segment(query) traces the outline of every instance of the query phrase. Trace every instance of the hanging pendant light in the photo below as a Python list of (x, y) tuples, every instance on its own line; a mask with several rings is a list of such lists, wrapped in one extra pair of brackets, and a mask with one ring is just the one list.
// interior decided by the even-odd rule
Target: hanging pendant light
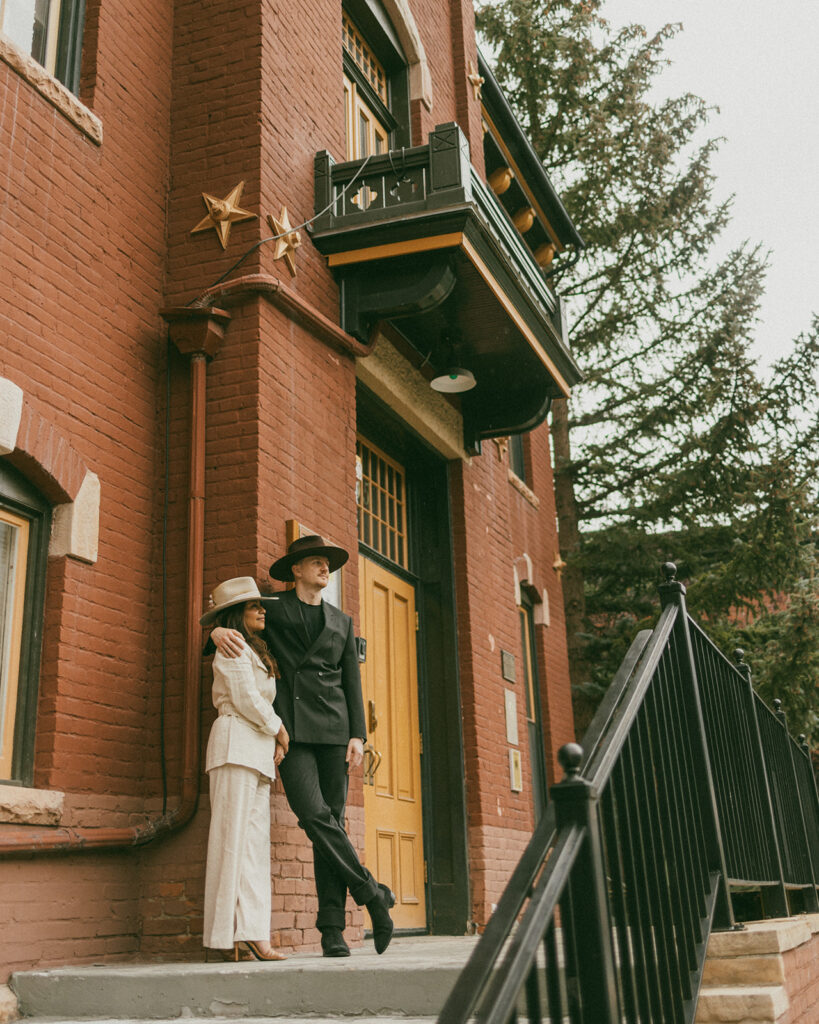
[(430, 387), (439, 392), (450, 393), (461, 393), (473, 389), (476, 385), (476, 379), (471, 371), (462, 367), (452, 366), (444, 373), (430, 380)]

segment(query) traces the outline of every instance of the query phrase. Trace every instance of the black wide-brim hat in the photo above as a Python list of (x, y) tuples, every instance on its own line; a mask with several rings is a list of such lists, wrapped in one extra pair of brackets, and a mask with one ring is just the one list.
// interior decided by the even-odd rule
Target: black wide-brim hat
[(309, 535), (295, 539), (289, 546), (287, 554), (274, 562), (270, 568), (270, 574), (272, 578), (280, 581), (293, 582), (292, 566), (304, 558), (318, 555), (328, 558), (330, 572), (334, 572), (348, 561), (349, 555), (345, 549), (339, 547), (326, 544), (320, 535)]

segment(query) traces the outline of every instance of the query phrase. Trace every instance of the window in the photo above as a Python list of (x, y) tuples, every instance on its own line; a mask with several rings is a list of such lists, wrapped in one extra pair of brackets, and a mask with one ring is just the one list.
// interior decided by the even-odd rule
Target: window
[(518, 609), (521, 638), (521, 648), (528, 737), (532, 776), (533, 808), (536, 822), (540, 820), (548, 801), (548, 792), (545, 759), (536, 651), (534, 640), (534, 619), (532, 606), (528, 599), (524, 599), (524, 603)]
[(45, 576), (50, 520), (50, 507), (22, 477), (0, 460), (0, 780), (31, 782), (33, 749)]
[(408, 89), (406, 63), (396, 36), (379, 0), (347, 0), (342, 19), (345, 115), (347, 160), (355, 160), (386, 152), (395, 145), (409, 145)]
[(71, 90), (77, 92), (79, 85), (79, 67), (84, 6), (84, 0), (0, 0), (0, 33), (43, 66)]
[(518, 434), (509, 436), (508, 454), (509, 458), (509, 468), (523, 483), (527, 483), (525, 462), (524, 445), (523, 435)]

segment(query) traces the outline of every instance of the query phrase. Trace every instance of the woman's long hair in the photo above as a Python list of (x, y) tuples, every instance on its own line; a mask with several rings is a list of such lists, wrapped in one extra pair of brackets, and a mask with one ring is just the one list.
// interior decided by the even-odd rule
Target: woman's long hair
[(252, 602), (245, 602), (225, 609), (217, 616), (216, 623), (223, 627), (236, 630), (241, 633), (249, 647), (256, 652), (264, 664), (269, 676), (278, 676), (279, 672), (277, 663), (271, 654), (263, 637), (258, 633), (249, 633), (244, 623), (244, 611), (247, 604)]

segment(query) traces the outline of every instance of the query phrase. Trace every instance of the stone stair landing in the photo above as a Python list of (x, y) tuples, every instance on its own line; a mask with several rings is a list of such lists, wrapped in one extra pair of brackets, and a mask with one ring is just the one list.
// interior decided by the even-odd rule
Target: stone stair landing
[(342, 1017), (356, 1017), (356, 1024), (368, 1019), (436, 1017), (477, 940), (472, 937), (398, 937), (381, 957), (375, 954), (369, 941), (349, 958), (326, 959), (315, 953), (291, 956), (287, 961), (275, 963), (239, 963), (117, 964), (19, 972), (10, 980), (24, 1018), (47, 1019), (53, 1024), (81, 1021), (138, 1021), (239, 1019), (246, 1022), (255, 1019), (286, 1018), (310, 1019), (311, 1023)]

